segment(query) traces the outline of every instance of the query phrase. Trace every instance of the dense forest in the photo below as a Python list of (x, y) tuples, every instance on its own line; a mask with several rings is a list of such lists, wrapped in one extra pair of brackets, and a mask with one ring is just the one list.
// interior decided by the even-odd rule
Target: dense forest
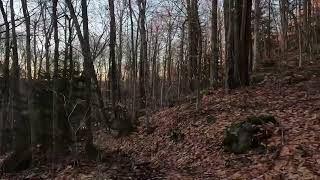
[(9, 179), (252, 179), (316, 179), (320, 177), (320, 44), (320, 2), (316, 0), (103, 0), (0, 0), (0, 178)]

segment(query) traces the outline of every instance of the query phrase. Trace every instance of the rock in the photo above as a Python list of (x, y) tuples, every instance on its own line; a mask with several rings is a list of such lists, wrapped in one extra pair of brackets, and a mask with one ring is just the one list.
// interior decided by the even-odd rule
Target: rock
[(264, 124), (269, 123), (277, 124), (277, 122), (275, 118), (273, 117), (275, 116), (265, 115), (263, 116), (258, 116), (260, 117), (255, 116), (251, 116), (247, 118), (247, 121), (252, 124), (256, 125), (260, 125)]
[(247, 118), (247, 120), (239, 123), (235, 123), (233, 124), (225, 130), (225, 136), (223, 142), (224, 149), (229, 152), (235, 153), (236, 154), (240, 154), (245, 153), (252, 149), (256, 149), (257, 148), (261, 153), (263, 148), (262, 141), (265, 139), (270, 138), (270, 132), (269, 132), (261, 127), (261, 125), (268, 123), (278, 124), (277, 123), (277, 122), (273, 116), (263, 116), (255, 117), (257, 116), (252, 116)]
[(210, 115), (208, 115), (206, 119), (208, 124), (214, 124), (217, 120), (214, 116)]
[(184, 134), (179, 130), (172, 130), (169, 135), (170, 139), (175, 142), (177, 142), (175, 143), (183, 141), (184, 137), (185, 139), (185, 134)]
[(31, 149), (27, 149), (22, 149), (18, 151), (14, 152), (5, 159), (1, 167), (2, 171), (6, 173), (14, 173), (22, 171), (27, 169), (30, 167), (32, 159), (32, 154)]
[(251, 82), (250, 80), (251, 84), (255, 85), (253, 84), (258, 84), (264, 81), (265, 79), (265, 74), (256, 74), (251, 76)]

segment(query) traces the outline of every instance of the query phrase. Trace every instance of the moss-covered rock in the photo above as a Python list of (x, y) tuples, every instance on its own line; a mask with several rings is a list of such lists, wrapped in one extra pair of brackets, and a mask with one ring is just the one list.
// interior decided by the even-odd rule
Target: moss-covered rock
[[(235, 123), (233, 124), (225, 130), (225, 136), (223, 142), (224, 149), (229, 152), (240, 154), (245, 153), (252, 149), (257, 148), (261, 148), (262, 146), (262, 141), (265, 139), (270, 137), (270, 133), (263, 129), (262, 125), (268, 123), (277, 124), (277, 122), (273, 116), (252, 116), (247, 118), (247, 120), (239, 123)], [(262, 133), (263, 135), (261, 136), (257, 136), (257, 135)]]
[(251, 76), (251, 80), (250, 83), (254, 85), (257, 84), (261, 83), (262, 82), (265, 80), (265, 74), (261, 73), (259, 74), (255, 74)]
[(264, 115), (262, 116), (251, 116), (247, 118), (247, 122), (248, 122), (254, 125), (262, 125), (268, 123), (278, 124), (277, 123), (277, 122), (275, 118), (273, 117), (275, 116), (268, 115)]

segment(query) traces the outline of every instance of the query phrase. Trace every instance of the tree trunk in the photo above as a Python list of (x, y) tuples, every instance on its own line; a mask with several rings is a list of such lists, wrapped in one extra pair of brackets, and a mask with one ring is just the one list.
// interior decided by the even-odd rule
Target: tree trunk
[(254, 4), (255, 12), (254, 10), (255, 15), (254, 22), (254, 34), (253, 51), (252, 68), (253, 71), (255, 71), (261, 57), (260, 56), (260, 48), (259, 50), (260, 44), (260, 29), (259, 31), (261, 9), (260, 6), (260, 0), (254, 0)]
[(114, 116), (116, 119), (114, 120), (118, 120), (117, 117), (116, 106), (118, 103), (119, 97), (118, 99), (117, 82), (117, 73), (116, 68), (117, 70), (115, 58), (116, 37), (116, 26), (115, 19), (114, 4), (114, 0), (109, 0), (110, 21), (110, 58), (111, 66), (112, 92), (112, 104)]
[(3, 70), (3, 79), (1, 93), (2, 95), (0, 107), (1, 107), (0, 128), (0, 154), (6, 151), (7, 151), (8, 142), (5, 141), (7, 141), (4, 137), (4, 130), (9, 127), (6, 127), (7, 122), (8, 112), (7, 105), (8, 107), (9, 87), (9, 69), (10, 49), (10, 24), (9, 24), (7, 15), (4, 8), (2, 0), (0, 0), (0, 8), (3, 19), (5, 23), (5, 56)]
[(212, 19), (211, 23), (212, 27), (211, 34), (211, 50), (212, 60), (211, 79), (211, 85), (213, 85), (218, 79), (218, 60), (219, 56), (218, 44), (218, 31), (217, 27), (218, 21), (218, 0), (212, 0)]
[(44, 78), (48, 80), (50, 80), (50, 47), (50, 42), (53, 30), (51, 23), (48, 27), (46, 21), (47, 21), (46, 10), (46, 6), (47, 6), (46, 2), (44, 2), (42, 10), (43, 10), (43, 15), (42, 13), (43, 19), (44, 28), (43, 30), (45, 34), (45, 60), (46, 64), (45, 69), (45, 74)]
[[(229, 90), (238, 87), (239, 85), (244, 86), (249, 85), (249, 61), (250, 57), (251, 37), (251, 12), (252, 0), (248, 1), (235, 1), (229, 0), (228, 4), (225, 4), (225, 9), (229, 8), (227, 14), (228, 21), (226, 39), (227, 48), (226, 55), (226, 91), (229, 92)], [(235, 9), (232, 11), (230, 10)]]
[(240, 33), (240, 41), (242, 49), (241, 49), (239, 62), (240, 85), (244, 86), (248, 86), (250, 82), (249, 81), (249, 61), (250, 57), (251, 37), (251, 14), (252, 0), (247, 0), (249, 1), (242, 1), (242, 8), (240, 7), (242, 11), (242, 15)]
[(167, 76), (168, 88), (170, 88), (172, 84), (172, 79), (171, 75), (172, 67), (172, 36), (173, 26), (173, 22), (170, 21), (172, 21), (170, 18), (168, 26), (168, 51), (167, 55), (168, 53), (167, 60)]
[(72, 18), (70, 18), (68, 22), (68, 29), (69, 35), (68, 40), (68, 44), (69, 52), (68, 50), (69, 67), (69, 97), (71, 97), (73, 93), (73, 86), (74, 70), (73, 53), (73, 49), (72, 45), (73, 39), (73, 31), (72, 22)]
[(118, 53), (117, 57), (118, 61), (117, 72), (117, 93), (119, 97), (119, 102), (121, 99), (121, 91), (122, 73), (122, 69), (123, 51), (123, 26), (124, 14), (124, 10), (122, 10), (119, 19), (119, 35), (118, 33), (119, 40)]
[(57, 113), (58, 115), (58, 105), (57, 101), (58, 95), (58, 72), (59, 52), (59, 47), (58, 30), (57, 4), (57, 0), (53, 0), (52, 3), (52, 22), (54, 38), (54, 58), (53, 60), (54, 64), (53, 83), (53, 91), (52, 98), (53, 96), (52, 111), (52, 128), (53, 146), (53, 150), (54, 154), (56, 152), (56, 148), (57, 142), (56, 136), (58, 120)]
[(146, 73), (147, 50), (148, 45), (147, 47), (146, 21), (146, 0), (138, 0), (139, 11), (140, 23), (139, 21), (140, 27), (140, 52), (140, 61), (139, 66), (140, 64), (139, 78), (140, 98), (140, 109), (144, 109), (146, 104), (146, 94), (145, 89), (146, 81), (145, 77)]
[(130, 19), (131, 43), (131, 53), (132, 63), (131, 67), (133, 83), (133, 88), (132, 105), (132, 123), (134, 123), (136, 119), (136, 90), (137, 72), (137, 66), (136, 51), (134, 39), (134, 31), (133, 14), (133, 10), (131, 0), (129, 0), (129, 9)]
[(283, 56), (285, 56), (285, 53), (287, 49), (287, 41), (288, 25), (288, 20), (287, 16), (288, 6), (287, 2), (283, 0), (281, 0), (279, 1), (280, 7), (280, 11), (281, 27), (281, 51)]
[(230, 89), (234, 88), (234, 65), (233, 48), (234, 44), (233, 37), (234, 36), (233, 31), (232, 20), (233, 14), (231, 10), (233, 9), (233, 0), (226, 0), (228, 1), (224, 1), (224, 10), (225, 16), (224, 14), (225, 22), (225, 26), (226, 34), (225, 38), (226, 43), (225, 52), (225, 89), (226, 93), (230, 93)]
[(36, 122), (34, 116), (33, 95), (32, 97), (33, 87), (32, 77), (31, 62), (32, 55), (31, 50), (31, 37), (30, 22), (30, 18), (27, 5), (27, 1), (25, 0), (21, 0), (26, 27), (26, 52), (27, 72), (28, 86), (27, 91), (28, 111), (29, 115), (30, 131), (31, 136), (30, 139), (31, 144), (32, 158), (34, 158), (34, 152), (33, 148), (35, 148), (37, 143)]
[(74, 8), (70, 0), (66, 0), (72, 18), (75, 25), (78, 37), (80, 42), (82, 54), (84, 59), (84, 63), (83, 64), (85, 80), (87, 89), (86, 90), (86, 108), (87, 110), (85, 116), (85, 120), (86, 118), (85, 124), (87, 128), (86, 135), (86, 144), (85, 148), (88, 156), (91, 158), (97, 158), (97, 151), (93, 143), (93, 137), (91, 125), (91, 108), (92, 104), (91, 87), (92, 87), (91, 80), (93, 80), (95, 90), (98, 96), (99, 107), (102, 112), (103, 116), (107, 121), (107, 125), (110, 125), (108, 116), (104, 113), (104, 106), (101, 92), (99, 87), (97, 78), (93, 64), (92, 59), (90, 48), (89, 37), (88, 19), (87, 8), (87, 0), (81, 0), (81, 4), (83, 23), (83, 34), (82, 34), (80, 25), (76, 16)]
[(179, 61), (178, 78), (178, 99), (180, 99), (180, 97), (183, 93), (183, 89), (182, 84), (184, 84), (182, 78), (183, 80), (184, 73), (183, 75), (184, 55), (184, 51), (185, 35), (185, 21), (182, 25), (181, 30), (181, 35), (179, 54)]

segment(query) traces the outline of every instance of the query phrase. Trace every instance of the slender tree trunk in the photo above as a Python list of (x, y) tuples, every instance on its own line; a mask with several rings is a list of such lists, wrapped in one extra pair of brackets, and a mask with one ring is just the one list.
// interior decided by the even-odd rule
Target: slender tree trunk
[(6, 143), (6, 139), (4, 139), (4, 130), (9, 127), (6, 127), (8, 114), (7, 110), (9, 93), (9, 69), (10, 49), (10, 23), (9, 25), (7, 14), (6, 14), (2, 0), (0, 0), (0, 8), (1, 12), (5, 25), (5, 56), (3, 68), (3, 83), (1, 91), (2, 96), (0, 105), (1, 107), (0, 128), (0, 154), (6, 151), (7, 144)]
[[(298, 29), (298, 40), (299, 46), (298, 44), (299, 48), (299, 68), (303, 67), (302, 66), (302, 36), (301, 27), (297, 20), (295, 21), (297, 21), (296, 24), (296, 25)], [(296, 10), (297, 8), (296, 12), (296, 15), (299, 17), (301, 17), (300, 6), (300, 0), (296, 0), (296, 7), (297, 5)]]
[(45, 64), (46, 62), (45, 71), (45, 79), (50, 80), (50, 48), (50, 42), (52, 34), (53, 29), (51, 23), (48, 27), (46, 21), (47, 21), (46, 12), (46, 8), (45, 8), (47, 4), (46, 5), (46, 1), (43, 5), (43, 20), (44, 28), (43, 30), (45, 34)]
[(287, 8), (288, 5), (286, 1), (282, 0), (279, 1), (280, 7), (280, 11), (281, 27), (281, 51), (283, 56), (285, 57), (285, 55), (287, 48), (287, 39), (288, 27)]
[(153, 52), (152, 63), (152, 86), (151, 84), (152, 90), (152, 103), (155, 110), (156, 108), (156, 98), (157, 80), (157, 63), (159, 47), (158, 44), (159, 35), (157, 34), (159, 33), (158, 26), (156, 30), (154, 37), (155, 36), (154, 40), (154, 44), (153, 48), (154, 48)]
[(33, 88), (32, 76), (31, 63), (32, 59), (31, 46), (31, 41), (30, 18), (28, 10), (27, 1), (25, 0), (21, 0), (26, 27), (26, 54), (27, 70), (28, 88), (27, 88), (28, 108), (30, 128), (30, 132), (31, 136), (30, 139), (32, 151), (32, 160), (35, 156), (34, 151), (35, 146), (36, 147), (37, 141), (36, 130), (37, 132), (36, 125), (36, 124), (33, 112), (34, 111), (33, 102), (33, 98), (32, 94)]
[(74, 74), (74, 70), (73, 53), (73, 49), (72, 45), (73, 39), (73, 31), (72, 22), (72, 18), (70, 18), (68, 22), (68, 29), (69, 35), (68, 40), (68, 44), (69, 52), (68, 50), (69, 67), (69, 97), (71, 97), (73, 93), (73, 84)]
[(172, 67), (172, 35), (173, 27), (173, 23), (170, 21), (172, 21), (170, 18), (168, 26), (168, 52), (167, 67), (168, 65), (167, 70), (167, 77), (168, 87), (170, 88), (172, 84), (172, 79), (171, 75)]
[(211, 85), (213, 85), (215, 81), (219, 80), (218, 79), (218, 60), (219, 56), (218, 47), (218, 30), (217, 26), (218, 22), (218, 0), (212, 0), (212, 18), (211, 23), (212, 27), (211, 34), (211, 50), (212, 60), (211, 79)]
[(123, 23), (124, 11), (121, 11), (119, 23), (119, 33), (118, 35), (119, 39), (118, 54), (117, 56), (118, 60), (117, 75), (117, 93), (119, 97), (119, 102), (121, 99), (121, 91), (122, 73), (122, 68), (123, 50)]
[(180, 47), (179, 52), (179, 64), (178, 75), (179, 73), (178, 78), (178, 99), (180, 99), (180, 97), (183, 93), (182, 83), (182, 79), (184, 74), (183, 73), (184, 51), (185, 35), (185, 22), (182, 24), (181, 33)]
[(139, 78), (140, 98), (140, 108), (143, 109), (145, 108), (146, 98), (146, 94), (145, 89), (146, 81), (145, 77), (146, 73), (146, 69), (147, 53), (147, 47), (146, 20), (146, 0), (138, 0), (140, 21), (139, 23), (140, 25), (140, 34), (141, 38), (140, 39), (141, 44), (140, 45), (140, 61), (139, 66), (140, 64)]
[(37, 43), (37, 34), (36, 36), (38, 21), (35, 21), (33, 25), (33, 53), (34, 59), (33, 63), (34, 61), (33, 66), (33, 78), (36, 79), (37, 79), (37, 70), (38, 62)]
[(252, 68), (253, 71), (255, 71), (261, 57), (260, 56), (260, 48), (259, 50), (260, 44), (260, 32), (259, 28), (260, 22), (260, 10), (261, 12), (260, 4), (260, 0), (254, 0), (255, 15), (254, 22), (254, 34), (253, 51)]
[(129, 0), (129, 12), (130, 16), (131, 40), (131, 52), (132, 62), (132, 66), (133, 88), (132, 105), (132, 123), (134, 123), (136, 119), (136, 89), (137, 71), (137, 63), (135, 46), (134, 39), (134, 32), (133, 15), (133, 10), (131, 0)]
[(65, 41), (64, 53), (63, 70), (63, 76), (65, 81), (67, 78), (67, 73), (68, 69), (67, 71), (68, 65), (68, 55), (69, 57), (68, 52), (69, 48), (68, 47), (68, 17), (66, 13), (67, 13), (67, 6), (66, 4), (65, 11), (65, 22), (64, 33), (65, 37), (64, 41)]
[(110, 20), (110, 58), (111, 66), (112, 92), (112, 104), (114, 115), (117, 121), (118, 116), (117, 115), (116, 106), (118, 103), (119, 97), (118, 99), (117, 82), (117, 75), (116, 68), (117, 70), (115, 58), (116, 59), (115, 55), (116, 39), (116, 26), (115, 19), (114, 4), (114, 0), (108, 0), (109, 2)]
[(52, 3), (52, 22), (54, 38), (54, 56), (53, 61), (54, 65), (53, 82), (53, 90), (52, 115), (52, 127), (53, 147), (53, 152), (56, 153), (57, 149), (58, 141), (56, 133), (58, 132), (58, 112), (59, 114), (58, 107), (58, 95), (59, 91), (58, 86), (58, 73), (59, 69), (58, 65), (59, 59), (59, 47), (58, 28), (58, 21), (57, 8), (58, 0), (53, 0)]
[[(12, 62), (11, 69), (12, 73), (11, 80), (11, 92), (12, 94), (10, 96), (12, 104), (12, 108), (10, 113), (12, 114), (11, 118), (15, 121), (11, 123), (15, 126), (13, 127), (16, 128), (21, 121), (20, 113), (18, 109), (19, 108), (20, 88), (19, 90), (20, 78), (20, 70), (18, 57), (17, 36), (15, 26), (16, 28), (15, 19), (15, 10), (13, 0), (10, 0), (11, 22), (12, 28), (11, 26), (12, 42)], [(14, 150), (17, 152), (25, 148), (28, 143), (25, 138), (27, 138), (16, 132), (15, 131), (14, 142)]]

